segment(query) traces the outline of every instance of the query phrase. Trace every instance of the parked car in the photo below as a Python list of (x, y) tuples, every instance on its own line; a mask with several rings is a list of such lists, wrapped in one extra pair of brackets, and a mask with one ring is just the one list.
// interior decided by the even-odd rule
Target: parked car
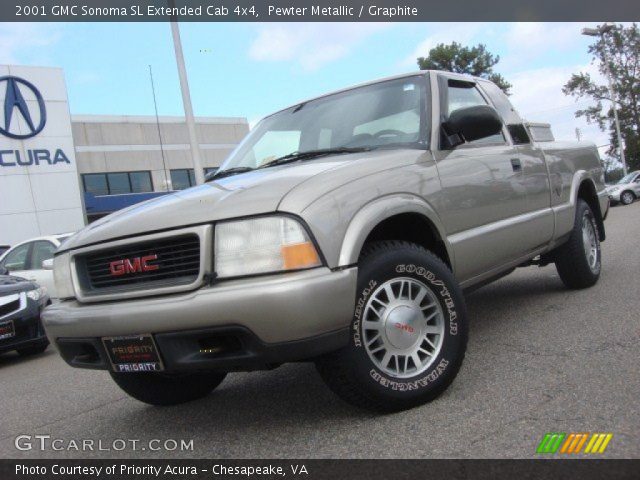
[(47, 347), (49, 343), (41, 323), (41, 312), (50, 301), (45, 288), (23, 278), (5, 275), (0, 275), (0, 353), (16, 350), (21, 355), (25, 356), (43, 352)]
[(607, 192), (612, 203), (620, 203), (623, 205), (628, 205), (634, 202), (640, 195), (640, 171), (635, 171), (626, 175), (615, 184), (607, 187)]
[(561, 279), (568, 288), (587, 288), (597, 283), (601, 269), (600, 241), (605, 239), (604, 219), (609, 205), (597, 148), (592, 144), (550, 141), (536, 143), (502, 91), (488, 80), (428, 70), (365, 84), (292, 105), (263, 119), (206, 184), (140, 204), (97, 221), (68, 240), (55, 255), (54, 268), (60, 302), (45, 309), (45, 327), (65, 360), (73, 367), (109, 370), (114, 381), (130, 396), (154, 405), (176, 404), (204, 396), (222, 382), (227, 371), (269, 369), (288, 361), (312, 360), (330, 388), (349, 403), (374, 410), (395, 411), (428, 402), (443, 392), (456, 376), (465, 354), (468, 326), (463, 291), (478, 287), (525, 265), (555, 263)]
[(57, 294), (53, 277), (52, 264), (53, 254), (63, 241), (71, 236), (71, 232), (65, 234), (46, 236), (35, 238), (19, 243), (0, 255), (0, 274), (8, 274), (23, 277), (44, 287), (45, 287), (50, 297), (56, 300)]

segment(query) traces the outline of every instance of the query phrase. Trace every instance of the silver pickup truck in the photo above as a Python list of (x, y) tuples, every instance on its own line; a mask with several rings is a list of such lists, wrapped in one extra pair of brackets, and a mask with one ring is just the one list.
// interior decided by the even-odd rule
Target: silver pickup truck
[(227, 372), (268, 369), (290, 361), (314, 361), (320, 374), (332, 390), (351, 404), (381, 412), (410, 408), (435, 398), (453, 381), (464, 359), (468, 327), (463, 291), (476, 288), (511, 272), (515, 267), (554, 263), (566, 287), (587, 288), (598, 282), (601, 266), (600, 242), (606, 237), (603, 221), (610, 207), (597, 150), (592, 144), (551, 141), (537, 144), (505, 95), (488, 80), (437, 71), (422, 71), (352, 87), (302, 102), (268, 116), (259, 123), (206, 184), (130, 207), (93, 223), (67, 241), (54, 258), (54, 276), (61, 301), (45, 309), (45, 331), (64, 359), (73, 367), (108, 370), (117, 384), (132, 397), (154, 405), (177, 404), (207, 395), (222, 382)]

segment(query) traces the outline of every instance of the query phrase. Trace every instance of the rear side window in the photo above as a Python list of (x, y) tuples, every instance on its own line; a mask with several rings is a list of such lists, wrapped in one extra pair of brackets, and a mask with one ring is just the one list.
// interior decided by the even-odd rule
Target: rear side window
[(26, 270), (27, 268), (28, 253), (32, 243), (28, 243), (19, 246), (9, 253), (8, 253), (3, 262), (3, 266), (10, 271), (22, 270)]
[[(447, 96), (447, 116), (457, 110), (464, 108), (481, 105), (488, 105), (488, 103), (482, 95), (476, 86), (471, 83), (454, 81), (448, 81)], [(501, 133), (492, 136), (469, 142), (470, 145), (496, 144), (502, 144), (506, 143), (505, 136)]]
[(492, 82), (480, 80), (479, 84), (489, 98), (506, 125), (511, 136), (514, 144), (527, 144), (531, 142), (528, 132), (524, 125), (522, 120), (512, 105), (505, 93), (497, 86)]
[(48, 241), (38, 241), (34, 243), (33, 249), (31, 255), (32, 256), (31, 263), (31, 269), (43, 269), (42, 265), (43, 261), (54, 258), (52, 257), (56, 249), (55, 245)]

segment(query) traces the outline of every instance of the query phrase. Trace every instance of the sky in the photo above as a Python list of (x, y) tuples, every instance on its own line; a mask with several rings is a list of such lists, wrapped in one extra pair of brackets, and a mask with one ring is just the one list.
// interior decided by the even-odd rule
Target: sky
[[(195, 116), (245, 116), (252, 125), (265, 115), (301, 100), (353, 84), (417, 69), (416, 58), (427, 54), (435, 44), (455, 41), (470, 46), (483, 42), (491, 52), (501, 57), (495, 70), (513, 84), (511, 101), (523, 117), (530, 121), (549, 122), (557, 139), (574, 140), (576, 127), (581, 130), (582, 138), (600, 145), (608, 144), (608, 136), (596, 127), (574, 117), (575, 110), (589, 104), (564, 95), (561, 89), (573, 72), (584, 71), (600, 77), (586, 50), (594, 38), (580, 35), (581, 27), (596, 25), (577, 23), (195, 23), (181, 23), (180, 27)], [(169, 23), (95, 23), (45, 24), (0, 24), (0, 64), (59, 66), (65, 70), (71, 114), (153, 115), (154, 108), (149, 77), (149, 65), (153, 68), (159, 115), (183, 115), (183, 109)]]

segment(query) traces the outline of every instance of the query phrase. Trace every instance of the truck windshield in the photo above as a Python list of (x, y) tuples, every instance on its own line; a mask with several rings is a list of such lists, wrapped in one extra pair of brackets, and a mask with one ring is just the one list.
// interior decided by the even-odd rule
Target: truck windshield
[[(423, 76), (414, 76), (356, 88), (312, 100), (276, 113), (262, 120), (219, 168), (219, 176), (225, 176), (225, 171), (244, 172), (267, 165), (278, 165), (300, 160), (309, 160), (331, 154), (345, 154), (378, 148), (424, 148), (426, 144), (426, 96)], [(286, 162), (276, 161), (285, 157)]]

